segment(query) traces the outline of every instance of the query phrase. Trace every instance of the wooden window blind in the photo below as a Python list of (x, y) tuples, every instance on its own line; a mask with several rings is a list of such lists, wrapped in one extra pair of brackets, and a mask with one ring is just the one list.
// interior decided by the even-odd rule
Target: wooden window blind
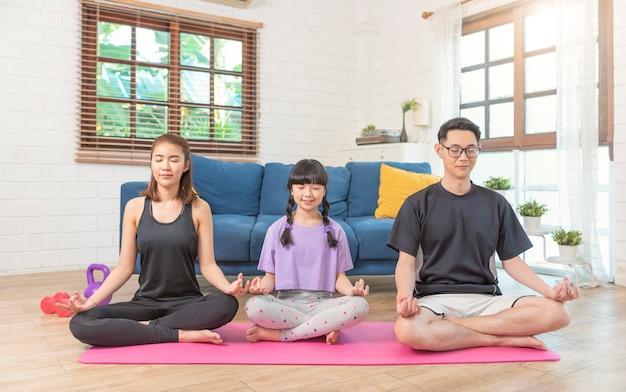
[(258, 154), (257, 108), (258, 104), (258, 32), (259, 24), (126, 0), (79, 0), (81, 8), (81, 47), (79, 89), (80, 100), (76, 162), (145, 164), (148, 159), (152, 140), (166, 132), (179, 134), (188, 140), (193, 153), (229, 160), (255, 160)]

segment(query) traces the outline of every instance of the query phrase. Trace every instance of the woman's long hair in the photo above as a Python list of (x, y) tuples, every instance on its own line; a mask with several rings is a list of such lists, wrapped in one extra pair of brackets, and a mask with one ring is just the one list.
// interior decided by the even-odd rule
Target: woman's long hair
[[(184, 154), (184, 160), (189, 163), (189, 170), (183, 173), (180, 180), (179, 193), (179, 198), (185, 205), (200, 197), (193, 187), (192, 178), (192, 167), (190, 157), (190, 149), (189, 144), (186, 139), (178, 135), (170, 133), (166, 133), (156, 138), (152, 145), (150, 157), (150, 161), (152, 161), (153, 154), (156, 147), (163, 143), (170, 143), (181, 147)], [(147, 187), (140, 195), (156, 201), (160, 201), (156, 179), (152, 174)]]
[[(322, 185), (327, 191), (328, 179), (328, 175), (324, 167), (319, 161), (312, 159), (303, 159), (295, 164), (290, 173), (287, 185), (289, 192), (289, 196), (285, 213), (287, 217), (287, 221), (283, 232), (280, 239), (282, 245), (285, 247), (292, 243), (290, 234), (293, 222), (293, 211), (296, 204), (291, 193), (293, 185), (311, 184)], [(338, 242), (330, 229), (330, 222), (328, 215), (330, 205), (327, 199), (326, 191), (323, 197), (322, 203), (322, 218), (325, 228), (324, 230), (327, 234), (327, 240), (329, 247), (336, 247)]]

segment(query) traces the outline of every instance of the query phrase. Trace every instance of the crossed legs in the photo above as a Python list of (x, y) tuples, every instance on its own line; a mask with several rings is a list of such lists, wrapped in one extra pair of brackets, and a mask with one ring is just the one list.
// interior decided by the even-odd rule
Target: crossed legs
[(517, 300), (513, 306), (493, 314), (462, 317), (448, 313), (444, 314), (438, 314), (422, 306), (420, 313), (411, 317), (397, 317), (394, 326), (394, 332), (397, 340), (415, 349), (433, 351), (445, 351), (472, 347), (487, 346), (504, 346), (529, 347), (541, 350), (547, 349), (544, 343), (534, 337), (535, 335), (561, 329), (570, 323), (570, 314), (564, 303), (541, 297), (522, 297)]

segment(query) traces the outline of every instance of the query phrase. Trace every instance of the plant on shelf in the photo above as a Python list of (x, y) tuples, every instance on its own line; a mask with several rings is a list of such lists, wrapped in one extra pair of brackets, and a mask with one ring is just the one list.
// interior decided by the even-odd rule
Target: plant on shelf
[(546, 205), (538, 203), (537, 201), (531, 198), (527, 201), (521, 204), (516, 207), (517, 212), (522, 216), (524, 221), (524, 225), (527, 231), (538, 231), (540, 227), (541, 223), (541, 216), (545, 214), (548, 210)]
[(405, 116), (407, 112), (415, 109), (418, 105), (418, 104), (415, 100), (415, 98), (411, 98), (403, 101), (400, 104), (403, 115), (402, 125), (402, 129), (400, 137), (400, 142), (407, 142), (408, 138), (405, 126)]
[(566, 231), (561, 228), (551, 232), (552, 239), (559, 245), (559, 253), (561, 258), (572, 260), (577, 258), (577, 251), (578, 245), (582, 244), (582, 232), (577, 230)]
[(378, 133), (378, 131), (376, 125), (370, 124), (363, 128), (362, 127), (361, 135), (364, 137), (376, 136)]
[(531, 199), (519, 205), (518, 205), (516, 209), (519, 214), (524, 217), (540, 217), (545, 214), (548, 210), (546, 205), (538, 203), (535, 199)]
[(503, 191), (512, 189), (511, 179), (506, 177), (500, 177), (502, 176), (495, 177), (491, 176), (483, 183), (484, 187), (493, 190), (499, 190)]
[(551, 232), (552, 239), (559, 245), (568, 246), (576, 246), (580, 245), (583, 241), (582, 240), (582, 232), (577, 230), (566, 231), (561, 228)]

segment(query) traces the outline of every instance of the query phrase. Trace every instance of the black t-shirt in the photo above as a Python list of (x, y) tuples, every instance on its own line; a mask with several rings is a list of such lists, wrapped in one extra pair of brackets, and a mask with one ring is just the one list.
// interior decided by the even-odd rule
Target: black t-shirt
[(416, 296), (443, 293), (480, 293), (500, 295), (493, 255), (497, 252), (501, 260), (510, 259), (531, 248), (532, 244), (522, 227), (511, 206), (505, 198), (496, 192), (473, 184), (470, 192), (459, 196), (446, 191), (441, 184), (437, 183), (407, 197), (396, 218), (387, 244), (392, 248), (417, 257), (416, 266)]

